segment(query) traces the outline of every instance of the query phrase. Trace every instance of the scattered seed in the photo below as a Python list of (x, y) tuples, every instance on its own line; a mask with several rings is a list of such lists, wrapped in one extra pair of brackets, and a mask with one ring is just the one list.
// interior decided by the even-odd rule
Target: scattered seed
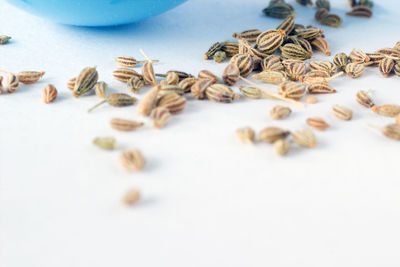
[(167, 107), (158, 107), (154, 109), (153, 109), (150, 115), (150, 116), (153, 121), (153, 126), (158, 129), (162, 128), (170, 121), (171, 117), (171, 115)]
[(102, 98), (106, 98), (108, 89), (108, 87), (107, 83), (106, 83), (102, 81), (101, 82), (97, 82), (95, 86), (95, 93), (98, 97)]
[(330, 127), (330, 126), (326, 121), (319, 117), (311, 117), (306, 120), (307, 124), (312, 128), (322, 131)]
[(332, 108), (333, 113), (335, 116), (336, 117), (341, 120), (351, 120), (353, 116), (353, 111), (345, 107), (337, 105), (334, 105)]
[(51, 84), (47, 84), (42, 91), (43, 99), (44, 103), (48, 104), (49, 103), (53, 102), (56, 99), (57, 95), (57, 90), (55, 86)]
[(119, 131), (132, 131), (137, 129), (143, 126), (144, 124), (143, 122), (139, 122), (130, 120), (115, 118), (114, 118), (110, 120), (110, 124), (111, 128), (112, 128)]
[(262, 129), (258, 136), (257, 140), (260, 142), (273, 143), (280, 139), (285, 139), (290, 133), (289, 131), (285, 130), (275, 127), (269, 127)]
[(299, 130), (293, 133), (292, 132), (293, 141), (298, 145), (309, 148), (313, 148), (317, 146), (317, 140), (315, 134), (309, 129), (305, 129), (303, 130)]
[(284, 139), (279, 139), (274, 143), (274, 147), (276, 154), (277, 154), (281, 156), (287, 155), (290, 149), (290, 142), (288, 140)]
[(236, 131), (236, 134), (239, 141), (243, 143), (254, 143), (255, 139), (255, 133), (253, 129), (249, 127), (244, 127), (246, 128), (241, 128)]
[(395, 104), (384, 104), (386, 105), (378, 106), (373, 106), (372, 109), (374, 112), (384, 116), (393, 117), (395, 117), (400, 114), (400, 106)]
[(116, 138), (110, 137), (98, 137), (93, 140), (93, 144), (103, 149), (108, 150), (112, 150), (116, 148), (117, 147), (117, 143), (115, 139)]
[(290, 108), (283, 106), (276, 106), (271, 109), (270, 114), (271, 118), (275, 120), (280, 120), (288, 117), (291, 113), (292, 112)]
[(141, 196), (141, 194), (139, 190), (135, 189), (131, 189), (125, 194), (122, 200), (123, 203), (128, 206), (132, 206), (136, 204), (140, 200)]
[(131, 149), (133, 150), (128, 150), (121, 153), (120, 158), (122, 164), (127, 170), (132, 171), (139, 171), (143, 169), (145, 164), (145, 159), (140, 151), (135, 149)]

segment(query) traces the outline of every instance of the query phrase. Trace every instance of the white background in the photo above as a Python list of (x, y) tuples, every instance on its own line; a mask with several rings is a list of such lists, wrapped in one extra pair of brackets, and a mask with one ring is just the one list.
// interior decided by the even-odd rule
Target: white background
[[(74, 99), (65, 85), (68, 79), (76, 75), (83, 67), (97, 65), (101, 79), (109, 83), (112, 91), (126, 92), (125, 86), (112, 78), (115, 56), (129, 55), (141, 58), (139, 47), (149, 55), (162, 61), (155, 66), (157, 73), (177, 68), (196, 74), (203, 68), (221, 74), (225, 65), (202, 60), (203, 54), (211, 43), (230, 39), (231, 33), (249, 28), (267, 29), (276, 27), (281, 21), (262, 16), (261, 11), (269, 1), (229, 1), (193, 0), (167, 13), (132, 25), (106, 28), (81, 28), (58, 25), (27, 14), (5, 3), (0, 3), (0, 33), (13, 36), (12, 43), (0, 47), (0, 68), (8, 71), (33, 70), (46, 71), (45, 78), (35, 85), (24, 86), (14, 94), (0, 95), (0, 267), (102, 267), (161, 266), (168, 267), (189, 266), (193, 267), (292, 266), (300, 267), (361, 266), (400, 266), (400, 205), (399, 144), (366, 127), (367, 122), (383, 126), (393, 119), (381, 117), (355, 103), (356, 91), (371, 89), (377, 104), (400, 103), (399, 77), (383, 79), (376, 68), (368, 69), (362, 79), (341, 78), (331, 83), (339, 92), (334, 95), (319, 96), (319, 103), (303, 109), (291, 106), (294, 114), (284, 121), (271, 121), (268, 111), (280, 101), (241, 99), (232, 105), (190, 100), (184, 113), (174, 117), (164, 130), (155, 130), (148, 125), (135, 132), (123, 133), (112, 130), (107, 123), (114, 117), (147, 121), (136, 114), (136, 107), (115, 108), (105, 105), (90, 114), (85, 111), (100, 100), (95, 96)], [(345, 18), (343, 26), (338, 29), (324, 27), (333, 54), (359, 48), (371, 52), (383, 47), (392, 47), (400, 38), (399, 1), (378, 1), (373, 19)], [(258, 131), (267, 126), (278, 126), (293, 130), (306, 127), (305, 119), (311, 116), (322, 116), (333, 126), (325, 132), (316, 132), (320, 145), (313, 150), (294, 148), (286, 158), (277, 157), (268, 144), (243, 145), (236, 140), (235, 131), (238, 127), (251, 126)], [(138, 148), (146, 155), (147, 165), (142, 173), (127, 173), (119, 163), (119, 152), (127, 148)], [(95, 136), (115, 136), (121, 148), (114, 152), (104, 152), (91, 144)], [(120, 202), (122, 195), (131, 188), (139, 188), (143, 194), (141, 204), (127, 209)], [(330, 110), (334, 103), (352, 108), (355, 115), (351, 122), (343, 122), (334, 118)], [(48, 83), (52, 83), (60, 90), (57, 102), (47, 105), (42, 103), (41, 90)], [(313, 19), (315, 9), (296, 6), (299, 24), (317, 24)], [(347, 1), (332, 1), (333, 12), (343, 15), (348, 8)], [(327, 59), (322, 54), (316, 53), (317, 59)]]

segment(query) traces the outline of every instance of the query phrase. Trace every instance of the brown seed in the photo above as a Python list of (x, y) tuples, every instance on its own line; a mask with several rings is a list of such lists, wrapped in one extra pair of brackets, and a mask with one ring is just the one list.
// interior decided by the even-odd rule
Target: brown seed
[(281, 61), (279, 56), (275, 55), (271, 55), (264, 58), (261, 63), (261, 67), (263, 71), (283, 71), (284, 69), (284, 67)]
[(178, 86), (182, 88), (183, 89), (185, 93), (189, 93), (191, 91), (191, 87), (196, 83), (197, 79), (193, 77), (189, 77), (187, 78), (186, 78), (179, 82)]
[(306, 96), (305, 101), (307, 104), (316, 104), (318, 101), (318, 99), (314, 96)]
[(382, 131), (385, 136), (392, 139), (396, 140), (400, 140), (400, 125), (398, 124), (393, 124), (386, 126)]
[(356, 63), (350, 63), (346, 66), (345, 70), (348, 76), (352, 78), (357, 78), (361, 76), (364, 73), (365, 69), (364, 65)]
[(102, 82), (97, 82), (96, 86), (95, 87), (95, 93), (98, 97), (102, 98), (106, 98), (108, 89), (108, 87), (107, 83), (100, 81)]
[(28, 71), (22, 71), (18, 73), (17, 74), (19, 82), (23, 83), (24, 84), (32, 84), (37, 82), (45, 73), (46, 72)]
[(214, 84), (208, 87), (207, 86), (205, 93), (208, 99), (217, 102), (226, 103), (230, 103), (235, 100), (239, 99), (239, 96), (233, 92), (231, 88), (225, 85), (221, 84)]
[(161, 90), (160, 88), (158, 96), (161, 96), (166, 94), (175, 93), (181, 96), (184, 95), (184, 89), (180, 87), (177, 85), (161, 85)]
[(375, 105), (372, 99), (368, 93), (362, 90), (358, 92), (356, 96), (356, 99), (359, 104), (367, 108), (371, 108), (375, 106)]
[(143, 79), (142, 75), (141, 75), (134, 70), (125, 68), (119, 68), (113, 71), (113, 76), (118, 80), (125, 83), (130, 79), (135, 76), (141, 79)]
[(152, 110), (156, 105), (157, 97), (158, 93), (161, 88), (161, 86), (155, 86), (144, 96), (138, 104), (138, 113), (145, 116), (149, 116)]
[(162, 128), (165, 125), (170, 121), (171, 117), (171, 115), (167, 107), (157, 107), (151, 112), (150, 116), (153, 121), (153, 126), (158, 129)]
[(244, 127), (246, 128), (241, 128), (236, 131), (236, 134), (239, 141), (243, 143), (254, 143), (255, 139), (255, 133), (253, 129), (249, 127)]
[(376, 53), (378, 53), (394, 57), (400, 57), (400, 51), (397, 50), (392, 48), (383, 48), (376, 51)]
[(122, 164), (127, 170), (132, 171), (139, 171), (143, 169), (145, 164), (145, 159), (140, 151), (135, 149), (130, 149), (132, 150), (123, 151), (125, 152), (121, 153), (120, 158)]
[(278, 93), (284, 97), (296, 100), (298, 100), (303, 97), (306, 93), (306, 85), (290, 81), (288, 81), (281, 84), (278, 89)]
[(253, 99), (259, 99), (263, 97), (263, 91), (259, 88), (252, 87), (246, 86), (239, 86), (239, 89), (242, 94), (246, 97)]
[(258, 136), (257, 140), (260, 142), (273, 143), (280, 139), (285, 139), (290, 133), (289, 131), (285, 130), (275, 127), (269, 127), (262, 129)]
[(105, 103), (107, 103), (112, 106), (119, 107), (123, 107), (133, 105), (137, 100), (137, 99), (126, 94), (122, 93), (111, 93), (105, 99), (88, 110), (89, 113), (99, 106)]
[(57, 90), (55, 86), (51, 84), (47, 84), (42, 91), (43, 99), (44, 103), (48, 104), (48, 103), (52, 102), (56, 99), (57, 95)]
[(384, 116), (393, 117), (395, 117), (400, 114), (400, 106), (395, 104), (387, 104), (380, 106), (376, 106), (372, 107), (372, 109), (374, 112)]
[(196, 99), (205, 99), (205, 92), (208, 87), (214, 83), (210, 80), (205, 79), (201, 79), (197, 81), (196, 81), (191, 88), (191, 92), (192, 96)]
[(285, 66), (285, 71), (288, 76), (290, 80), (294, 81), (298, 81), (302, 75), (304, 75), (306, 72), (306, 66), (305, 62), (300, 62), (296, 61), (290, 63)]
[[(118, 56), (115, 60), (117, 64), (123, 67), (132, 68), (138, 65), (139, 64), (146, 62), (147, 61), (138, 61), (134, 58), (129, 56)], [(152, 60), (152, 62), (158, 62), (158, 60)]]
[(309, 126), (317, 130), (321, 130), (321, 131), (326, 129), (330, 127), (330, 126), (326, 121), (319, 117), (310, 117), (312, 118), (308, 118), (306, 121)]
[(176, 85), (178, 84), (180, 79), (179, 78), (178, 74), (174, 72), (171, 72), (167, 74), (166, 79), (166, 84), (169, 85)]
[(217, 51), (221, 50), (222, 44), (218, 42), (215, 43), (208, 49), (204, 55), (204, 60), (207, 60), (212, 58)]
[(333, 63), (340, 69), (344, 71), (348, 63), (348, 58), (346, 54), (344, 53), (340, 53), (336, 54), (333, 60)]
[(379, 64), (379, 69), (383, 76), (384, 78), (389, 77), (389, 75), (393, 70), (395, 65), (395, 61), (393, 59), (389, 58), (385, 58), (381, 60)]
[(322, 18), (320, 22), (322, 25), (326, 25), (332, 27), (340, 27), (342, 25), (342, 21), (341, 17), (335, 14), (328, 14)]
[(325, 94), (336, 93), (337, 91), (331, 87), (331, 86), (324, 82), (317, 82), (310, 84), (308, 87), (308, 93), (313, 94)]
[(240, 71), (236, 64), (228, 64), (224, 71), (222, 78), (225, 83), (226, 84), (231, 86), (235, 84), (239, 79), (240, 73)]
[(157, 85), (157, 81), (155, 75), (152, 62), (150, 61), (148, 61), (144, 63), (142, 69), (143, 81), (144, 79), (145, 83), (149, 84), (153, 86), (155, 86)]
[(170, 113), (174, 115), (182, 112), (186, 106), (186, 98), (174, 93), (170, 93), (172, 94), (167, 94), (162, 96), (158, 99), (156, 103), (156, 107), (164, 107), (168, 109)]
[(367, 54), (360, 50), (353, 49), (349, 56), (350, 60), (352, 63), (356, 63), (361, 64), (369, 62), (370, 60), (369, 56)]
[(295, 15), (293, 14), (294, 15), (290, 15), (276, 28), (283, 30), (287, 35), (291, 33), (293, 31), (294, 27), (294, 25)]
[(324, 18), (329, 15), (329, 10), (328, 10), (325, 8), (318, 8), (318, 9), (315, 14), (314, 16), (315, 20), (318, 20), (316, 21), (321, 22), (323, 18)]
[(268, 30), (262, 33), (258, 36), (256, 41), (257, 43), (257, 49), (262, 52), (267, 54), (271, 54), (275, 52), (282, 44), (284, 40), (284, 38), (286, 34), (284, 30), (278, 29), (276, 30)]
[(288, 117), (291, 113), (292, 112), (290, 108), (283, 106), (276, 106), (271, 109), (270, 114), (271, 118), (275, 120), (280, 120)]
[(257, 39), (257, 38), (261, 33), (261, 31), (257, 29), (251, 29), (241, 32), (236, 32), (231, 36), (234, 38), (240, 39), (244, 39), (248, 42), (251, 43), (255, 43)]
[(71, 90), (72, 91), (74, 90), (76, 81), (76, 77), (69, 79), (67, 83), (67, 88)]
[(317, 146), (317, 141), (315, 136), (313, 132), (309, 129), (305, 129), (303, 130), (299, 130), (293, 133), (292, 132), (293, 140), (298, 145), (309, 148), (313, 148)]
[(240, 71), (240, 75), (243, 77), (247, 77), (253, 70), (254, 66), (253, 60), (251, 56), (247, 54), (238, 54), (231, 58), (230, 63), (235, 64), (236, 64)]
[(334, 105), (332, 108), (333, 113), (338, 119), (345, 120), (351, 120), (353, 116), (353, 111), (345, 107), (337, 105)]
[(141, 195), (139, 190), (135, 189), (131, 189), (125, 194), (122, 200), (125, 205), (131, 206), (136, 204), (140, 199)]
[(7, 85), (6, 89), (8, 93), (14, 93), (19, 87), (19, 81), (17, 75), (16, 75), (12, 73), (7, 73)]
[(257, 80), (260, 80), (266, 83), (274, 84), (278, 85), (288, 80), (286, 73), (282, 71), (262, 71), (262, 72), (255, 74), (251, 77)]
[(135, 94), (139, 93), (142, 88), (143, 88), (144, 84), (144, 80), (141, 79), (137, 76), (132, 76), (127, 82), (127, 86), (130, 91)]
[(206, 79), (212, 81), (212, 83), (216, 83), (219, 79), (218, 77), (211, 72), (207, 70), (204, 70), (200, 71), (198, 75), (198, 79)]
[(112, 118), (114, 119), (111, 119), (110, 124), (111, 128), (112, 128), (119, 131), (132, 131), (143, 126), (144, 124), (143, 122), (139, 122), (128, 120), (116, 118)]
[(322, 37), (318, 37), (312, 41), (311, 44), (313, 47), (319, 50), (325, 54), (325, 55), (329, 56), (331, 55), (329, 43), (323, 38)]
[(235, 42), (222, 42), (221, 45), (221, 50), (225, 52), (227, 56), (228, 57), (232, 57), (237, 54), (239, 53), (239, 44)]
[(331, 75), (337, 72), (337, 68), (335, 64), (331, 62), (327, 61), (311, 61), (309, 64), (309, 69), (312, 71), (318, 70), (327, 72)]
[(347, 12), (346, 15), (348, 16), (363, 17), (368, 18), (372, 17), (372, 11), (369, 7), (365, 6), (354, 6), (351, 11)]
[(77, 77), (76, 79), (75, 86), (73, 92), (73, 96), (75, 97), (79, 97), (89, 92), (90, 92), (97, 82), (98, 78), (98, 71), (97, 73), (96, 67), (85, 67), (80, 73)]
[(290, 149), (290, 142), (288, 140), (284, 139), (278, 139), (274, 144), (274, 148), (276, 153), (281, 156), (287, 155)]

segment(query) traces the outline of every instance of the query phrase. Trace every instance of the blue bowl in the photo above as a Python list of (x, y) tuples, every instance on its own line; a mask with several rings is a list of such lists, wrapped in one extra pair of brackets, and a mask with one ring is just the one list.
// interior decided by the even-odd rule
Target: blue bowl
[(47, 18), (60, 23), (81, 26), (108, 26), (131, 23), (137, 21), (160, 14), (186, 1), (187, 0), (6, 0), (10, 3), (36, 15)]

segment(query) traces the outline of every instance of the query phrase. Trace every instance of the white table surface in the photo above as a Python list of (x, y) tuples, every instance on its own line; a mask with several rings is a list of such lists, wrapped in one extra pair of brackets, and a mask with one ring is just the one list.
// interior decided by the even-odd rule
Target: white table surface
[[(230, 39), (232, 32), (252, 28), (269, 29), (277, 26), (281, 21), (262, 16), (261, 11), (269, 1), (243, 0), (220, 1), (192, 0), (170, 12), (132, 25), (106, 28), (81, 28), (57, 25), (25, 13), (1, 1), (0, 33), (12, 36), (14, 41), (0, 48), (0, 69), (16, 72), (22, 70), (46, 70), (45, 78), (35, 85), (21, 87), (17, 93), (0, 95), (0, 267), (106, 267), (157, 266), (172, 267), (189, 266), (193, 267), (294, 266), (298, 267), (363, 266), (400, 266), (400, 206), (399, 143), (385, 138), (366, 127), (367, 122), (383, 126), (393, 120), (381, 117), (355, 103), (356, 91), (371, 89), (378, 104), (400, 103), (399, 77), (383, 79), (376, 68), (367, 70), (362, 78), (354, 80), (344, 78), (331, 82), (339, 93), (319, 97), (320, 102), (305, 109), (294, 107), (292, 116), (282, 121), (271, 121), (268, 111), (280, 101), (241, 99), (233, 104), (220, 104), (209, 101), (188, 101), (186, 112), (175, 117), (167, 127), (160, 131), (147, 126), (135, 132), (123, 133), (112, 130), (108, 124), (110, 118), (119, 117), (148, 121), (137, 115), (136, 107), (114, 108), (106, 105), (89, 114), (85, 111), (99, 100), (96, 96), (74, 99), (65, 85), (68, 78), (75, 76), (83, 67), (97, 65), (101, 80), (107, 81), (113, 91), (125, 91), (125, 86), (112, 78), (115, 56), (130, 55), (140, 58), (139, 48), (163, 63), (155, 65), (157, 73), (179, 68), (195, 74), (203, 68), (221, 74), (225, 65), (202, 60), (203, 53), (212, 42)], [(390, 47), (400, 40), (400, 5), (398, 1), (378, 1), (373, 19), (346, 18), (341, 29), (324, 27), (333, 54), (358, 48), (371, 52), (382, 47)], [(306, 127), (305, 119), (311, 116), (323, 116), (333, 127), (325, 132), (316, 132), (320, 145), (312, 150), (295, 148), (286, 159), (276, 156), (271, 146), (266, 144), (244, 145), (236, 141), (235, 130), (240, 127), (251, 126), (258, 131), (267, 126), (278, 126), (293, 130)], [(138, 147), (144, 154), (148, 163), (142, 173), (127, 173), (119, 163), (120, 150)], [(95, 136), (115, 136), (121, 148), (113, 152), (102, 151), (90, 143)], [(142, 202), (132, 208), (126, 208), (119, 202), (122, 195), (131, 188), (139, 188), (143, 194)], [(332, 104), (341, 104), (354, 109), (354, 119), (349, 122), (337, 121), (330, 112)], [(59, 90), (57, 101), (49, 106), (41, 102), (41, 89), (48, 83), (54, 83)], [(317, 24), (313, 19), (314, 9), (297, 6), (298, 23)], [(332, 1), (336, 13), (343, 15), (347, 9), (346, 1)], [(316, 59), (327, 59), (322, 54), (317, 53)]]

